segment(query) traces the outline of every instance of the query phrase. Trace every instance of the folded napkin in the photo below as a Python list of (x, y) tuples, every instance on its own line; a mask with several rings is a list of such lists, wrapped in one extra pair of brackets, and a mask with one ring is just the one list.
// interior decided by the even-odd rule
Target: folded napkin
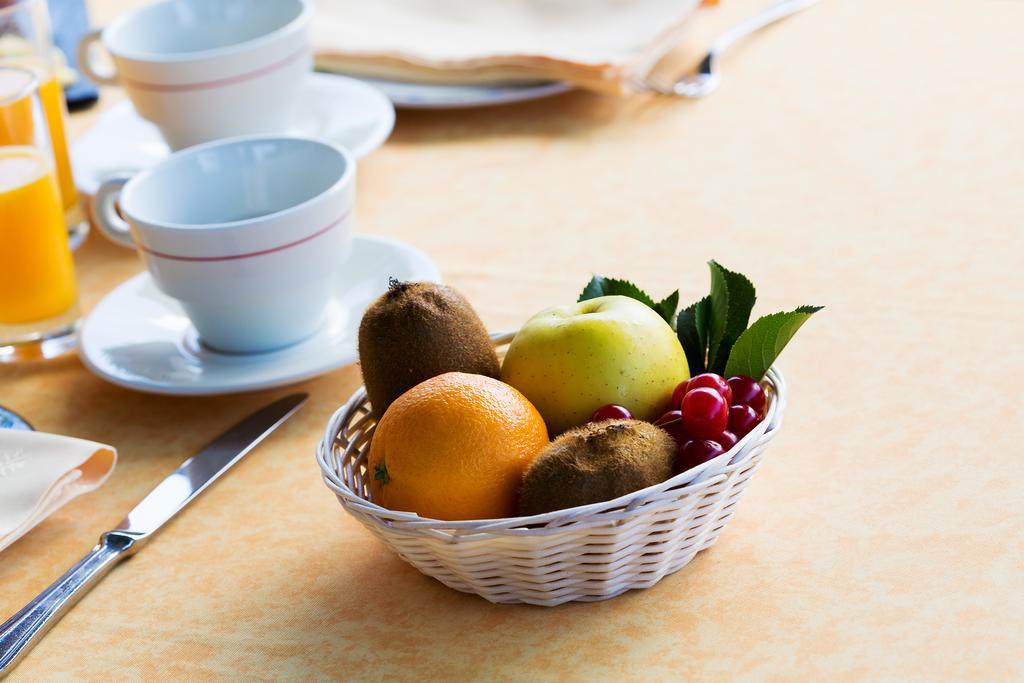
[(579, 86), (603, 92), (626, 92), (633, 77), (642, 77), (679, 38), (683, 22), (699, 4), (697, 0), (375, 0), (319, 0), (312, 30), (319, 69), (397, 80), (446, 83), (489, 83), (515, 81), (570, 81)]
[(94, 442), (46, 433), (0, 429), (0, 552), (70, 500), (99, 486), (109, 477), (116, 463), (116, 449)]

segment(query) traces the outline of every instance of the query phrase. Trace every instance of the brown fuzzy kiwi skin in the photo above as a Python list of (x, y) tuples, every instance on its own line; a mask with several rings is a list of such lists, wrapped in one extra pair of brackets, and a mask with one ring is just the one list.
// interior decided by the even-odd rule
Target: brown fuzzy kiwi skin
[(375, 419), (379, 420), (393, 401), (410, 388), (434, 376), (453, 371), (484, 375), (497, 379), (500, 375), (500, 363), (484, 325), (465, 297), (451, 287), (428, 282), (400, 282), (392, 279), (388, 290), (367, 309), (361, 320), (358, 336), (359, 358), (365, 386)]
[(525, 473), (519, 496), (519, 514), (525, 516), (606, 501), (664, 481), (672, 476), (676, 452), (675, 442), (667, 432), (649, 423), (635, 420), (613, 420), (587, 424), (564, 433), (549, 444), (535, 459)]

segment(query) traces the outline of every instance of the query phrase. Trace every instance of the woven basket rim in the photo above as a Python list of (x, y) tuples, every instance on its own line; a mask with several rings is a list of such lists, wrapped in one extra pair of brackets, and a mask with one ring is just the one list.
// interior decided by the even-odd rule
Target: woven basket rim
[[(315, 454), (325, 483), (338, 497), (343, 506), (352, 514), (369, 515), (384, 520), (400, 521), (405, 529), (435, 530), (445, 532), (474, 532), (482, 534), (497, 532), (510, 535), (523, 534), (554, 533), (580, 519), (597, 517), (606, 522), (621, 516), (624, 520), (638, 507), (652, 497), (672, 489), (694, 492), (711, 487), (724, 480), (729, 473), (744, 466), (753, 452), (752, 446), (764, 435), (779, 428), (786, 399), (786, 385), (781, 372), (773, 366), (765, 375), (771, 389), (767, 409), (763, 420), (730, 450), (714, 459), (659, 483), (610, 500), (534, 515), (475, 520), (443, 520), (421, 516), (413, 512), (391, 510), (361, 496), (348, 485), (331, 464), (330, 454), (342, 427), (348, 424), (366, 399), (365, 387), (360, 386), (329, 420)], [(499, 332), (490, 334), (496, 345), (508, 344), (515, 332)], [(364, 421), (373, 420), (368, 416), (363, 416)]]

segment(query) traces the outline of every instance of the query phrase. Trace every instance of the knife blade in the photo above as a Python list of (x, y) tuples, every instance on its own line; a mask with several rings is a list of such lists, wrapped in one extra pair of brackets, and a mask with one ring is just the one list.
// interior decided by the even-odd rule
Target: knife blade
[(307, 398), (307, 394), (294, 394), (281, 399), (252, 414), (219, 436), (197, 454), (187, 460), (173, 473), (156, 486), (114, 529), (139, 539), (148, 537), (157, 530), (236, 462), (243, 457), (300, 408)]
[(262, 408), (223, 433), (156, 486), (128, 515), (118, 526), (102, 535), (99, 544), (88, 554), (25, 607), (0, 626), (0, 678), (6, 675), (38, 640), (90, 589), (120, 561), (137, 552), (152, 535), (298, 410), (308, 398), (308, 394), (293, 394)]

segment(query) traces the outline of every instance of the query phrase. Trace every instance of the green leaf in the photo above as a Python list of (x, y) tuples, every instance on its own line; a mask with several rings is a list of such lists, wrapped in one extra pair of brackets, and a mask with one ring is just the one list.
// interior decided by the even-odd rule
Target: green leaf
[(599, 297), (616, 295), (625, 296), (639, 301), (654, 310), (671, 325), (673, 320), (678, 302), (678, 290), (660, 302), (655, 302), (652, 297), (631, 282), (624, 280), (603, 277), (595, 275), (586, 286), (578, 298), (579, 302)]
[(691, 376), (705, 372), (705, 361), (707, 349), (707, 331), (708, 313), (710, 306), (710, 297), (705, 297), (679, 312), (676, 324), (677, 334), (686, 356)]
[(671, 326), (675, 324), (676, 311), (678, 307), (679, 297), (679, 292), (677, 289), (664, 299), (656, 304), (655, 309), (666, 321)]
[(577, 301), (583, 301), (604, 296), (618, 295), (625, 296), (638, 300), (655, 310), (658, 306), (649, 295), (634, 284), (629, 281), (599, 276), (595, 275), (583, 290)]
[(605, 286), (605, 278), (595, 275), (591, 279), (580, 294), (577, 300), (579, 302), (604, 296)]
[(722, 375), (731, 350), (739, 336), (746, 330), (756, 298), (755, 289), (750, 280), (740, 273), (729, 270), (712, 260), (709, 264), (713, 271), (717, 269), (724, 280), (727, 291), (727, 310), (724, 332), (713, 354), (709, 353), (708, 370)]
[(729, 356), (725, 369), (725, 376), (744, 375), (760, 380), (798, 330), (811, 315), (824, 308), (820, 306), (801, 306), (793, 311), (777, 313), (761, 317), (739, 336)]
[(390, 477), (385, 463), (382, 462), (375, 466), (374, 479), (380, 481), (385, 485), (390, 482)]
[(708, 368), (713, 365), (726, 332), (727, 327), (730, 295), (727, 279), (721, 267), (712, 261), (708, 263), (711, 275), (711, 287), (708, 326), (708, 343), (707, 348)]
[(695, 304), (695, 320), (699, 337), (700, 343), (703, 349), (703, 355), (701, 366), (706, 368), (706, 358), (709, 341), (709, 332), (711, 303), (710, 296), (706, 296)]

